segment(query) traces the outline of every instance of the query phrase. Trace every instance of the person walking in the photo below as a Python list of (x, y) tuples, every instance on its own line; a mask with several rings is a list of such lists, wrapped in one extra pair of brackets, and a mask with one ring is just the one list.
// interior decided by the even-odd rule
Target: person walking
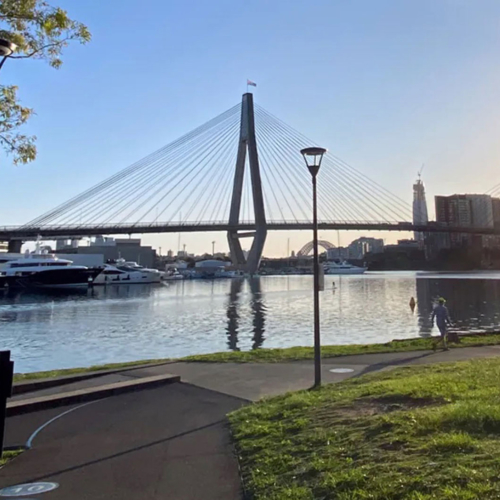
[(448, 309), (445, 305), (446, 302), (444, 298), (438, 298), (438, 304), (433, 310), (431, 318), (432, 328), (434, 325), (434, 319), (440, 332), (440, 338), (435, 342), (433, 346), (433, 350), (436, 350), (439, 343), (442, 342), (444, 350), (449, 350), (447, 343), (447, 326), (452, 324), (449, 315)]

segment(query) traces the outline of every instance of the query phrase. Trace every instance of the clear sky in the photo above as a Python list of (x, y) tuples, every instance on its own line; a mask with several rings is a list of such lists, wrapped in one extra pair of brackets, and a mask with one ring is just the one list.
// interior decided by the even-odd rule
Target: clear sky
[[(240, 101), (247, 77), (257, 82), (255, 101), (410, 203), (411, 186), (422, 163), (431, 217), (434, 195), (461, 192), (484, 192), (500, 181), (499, 162), (500, 80), (500, 2), (496, 0), (226, 0), (78, 0), (49, 0), (67, 9), (70, 15), (88, 25), (94, 37), (88, 46), (73, 45), (66, 50), (63, 67), (57, 71), (38, 61), (8, 61), (1, 72), (2, 83), (18, 83), (23, 104), (34, 107), (37, 113), (25, 131), (38, 135), (39, 159), (26, 166), (15, 167), (1, 157), (0, 224), (24, 223), (164, 145)], [(290, 248), (296, 250), (311, 237), (305, 233), (278, 234), (269, 237), (265, 255), (284, 255), (290, 237)], [(192, 252), (210, 251), (213, 238), (219, 249), (226, 248), (225, 235), (183, 235), (182, 240)], [(146, 236), (143, 241), (177, 250), (177, 235)], [(359, 234), (343, 233), (340, 242), (346, 243)], [(337, 242), (337, 234), (323, 234), (324, 238)]]

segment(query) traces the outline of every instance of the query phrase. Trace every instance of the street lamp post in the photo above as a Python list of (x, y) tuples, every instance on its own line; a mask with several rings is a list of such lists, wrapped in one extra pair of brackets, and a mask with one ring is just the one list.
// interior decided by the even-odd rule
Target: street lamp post
[(9, 41), (4, 39), (0, 39), (0, 57), (3, 56), (3, 57), (0, 63), (0, 69), (1, 69), (6, 60), (15, 50), (17, 46), (13, 43)]
[(319, 387), (321, 384), (321, 350), (320, 327), (319, 292), (319, 263), (318, 240), (317, 202), (317, 177), (323, 156), (326, 152), (326, 149), (317, 147), (311, 147), (300, 150), (303, 156), (312, 178), (313, 202), (313, 234), (314, 266), (314, 353), (315, 375), (314, 387)]

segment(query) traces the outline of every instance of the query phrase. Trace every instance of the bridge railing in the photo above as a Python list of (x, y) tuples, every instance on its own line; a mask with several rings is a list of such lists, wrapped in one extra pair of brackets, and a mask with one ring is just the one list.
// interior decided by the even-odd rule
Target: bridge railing
[[(192, 227), (201, 226), (216, 226), (229, 225), (228, 220), (220, 220), (218, 221), (178, 221), (174, 222), (170, 221), (164, 222), (159, 221), (153, 222), (130, 222), (91, 224), (50, 224), (37, 226), (33, 225), (10, 225), (0, 226), (0, 232), (18, 231), (39, 229), (44, 231), (67, 229), (70, 231), (85, 228), (97, 229), (101, 228), (105, 231), (115, 228), (120, 229), (124, 228), (145, 227), (157, 228), (170, 227), (181, 227), (188, 226)], [(318, 224), (361, 225), (378, 225), (395, 224), (394, 222), (359, 220), (320, 220)], [(266, 224), (275, 226), (280, 225), (287, 226), (294, 225), (298, 226), (312, 224), (312, 220), (305, 219), (301, 220), (278, 220), (268, 219)], [(255, 220), (240, 220), (238, 226), (251, 226), (255, 224)], [(411, 222), (400, 222), (401, 225), (411, 225)]]
[[(46, 239), (70, 238), (78, 238), (102, 235), (125, 234), (141, 234), (191, 232), (221, 232), (231, 230), (250, 231), (256, 229), (254, 220), (241, 221), (236, 225), (231, 225), (225, 220), (223, 221), (197, 221), (130, 223), (112, 223), (87, 225), (83, 224), (76, 224), (66, 225), (58, 224), (38, 226), (31, 225), (17, 226), (0, 226), (0, 240), (16, 239), (21, 240), (34, 240), (40, 236)], [(320, 220), (319, 225), (320, 230), (346, 230), (424, 232), (462, 233), (484, 235), (500, 235), (500, 228), (484, 227), (486, 228), (453, 226), (431, 222), (427, 225), (417, 226), (410, 222), (350, 221), (336, 221)], [(268, 220), (267, 225), (268, 230), (312, 230), (312, 224), (311, 220), (293, 221), (280, 220), (282, 221)]]

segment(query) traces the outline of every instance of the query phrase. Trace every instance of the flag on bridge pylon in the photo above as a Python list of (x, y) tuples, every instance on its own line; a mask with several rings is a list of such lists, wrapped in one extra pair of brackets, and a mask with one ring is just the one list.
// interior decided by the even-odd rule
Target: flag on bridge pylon
[(247, 86), (252, 86), (256, 87), (257, 85), (256, 83), (248, 79), (247, 80)]

